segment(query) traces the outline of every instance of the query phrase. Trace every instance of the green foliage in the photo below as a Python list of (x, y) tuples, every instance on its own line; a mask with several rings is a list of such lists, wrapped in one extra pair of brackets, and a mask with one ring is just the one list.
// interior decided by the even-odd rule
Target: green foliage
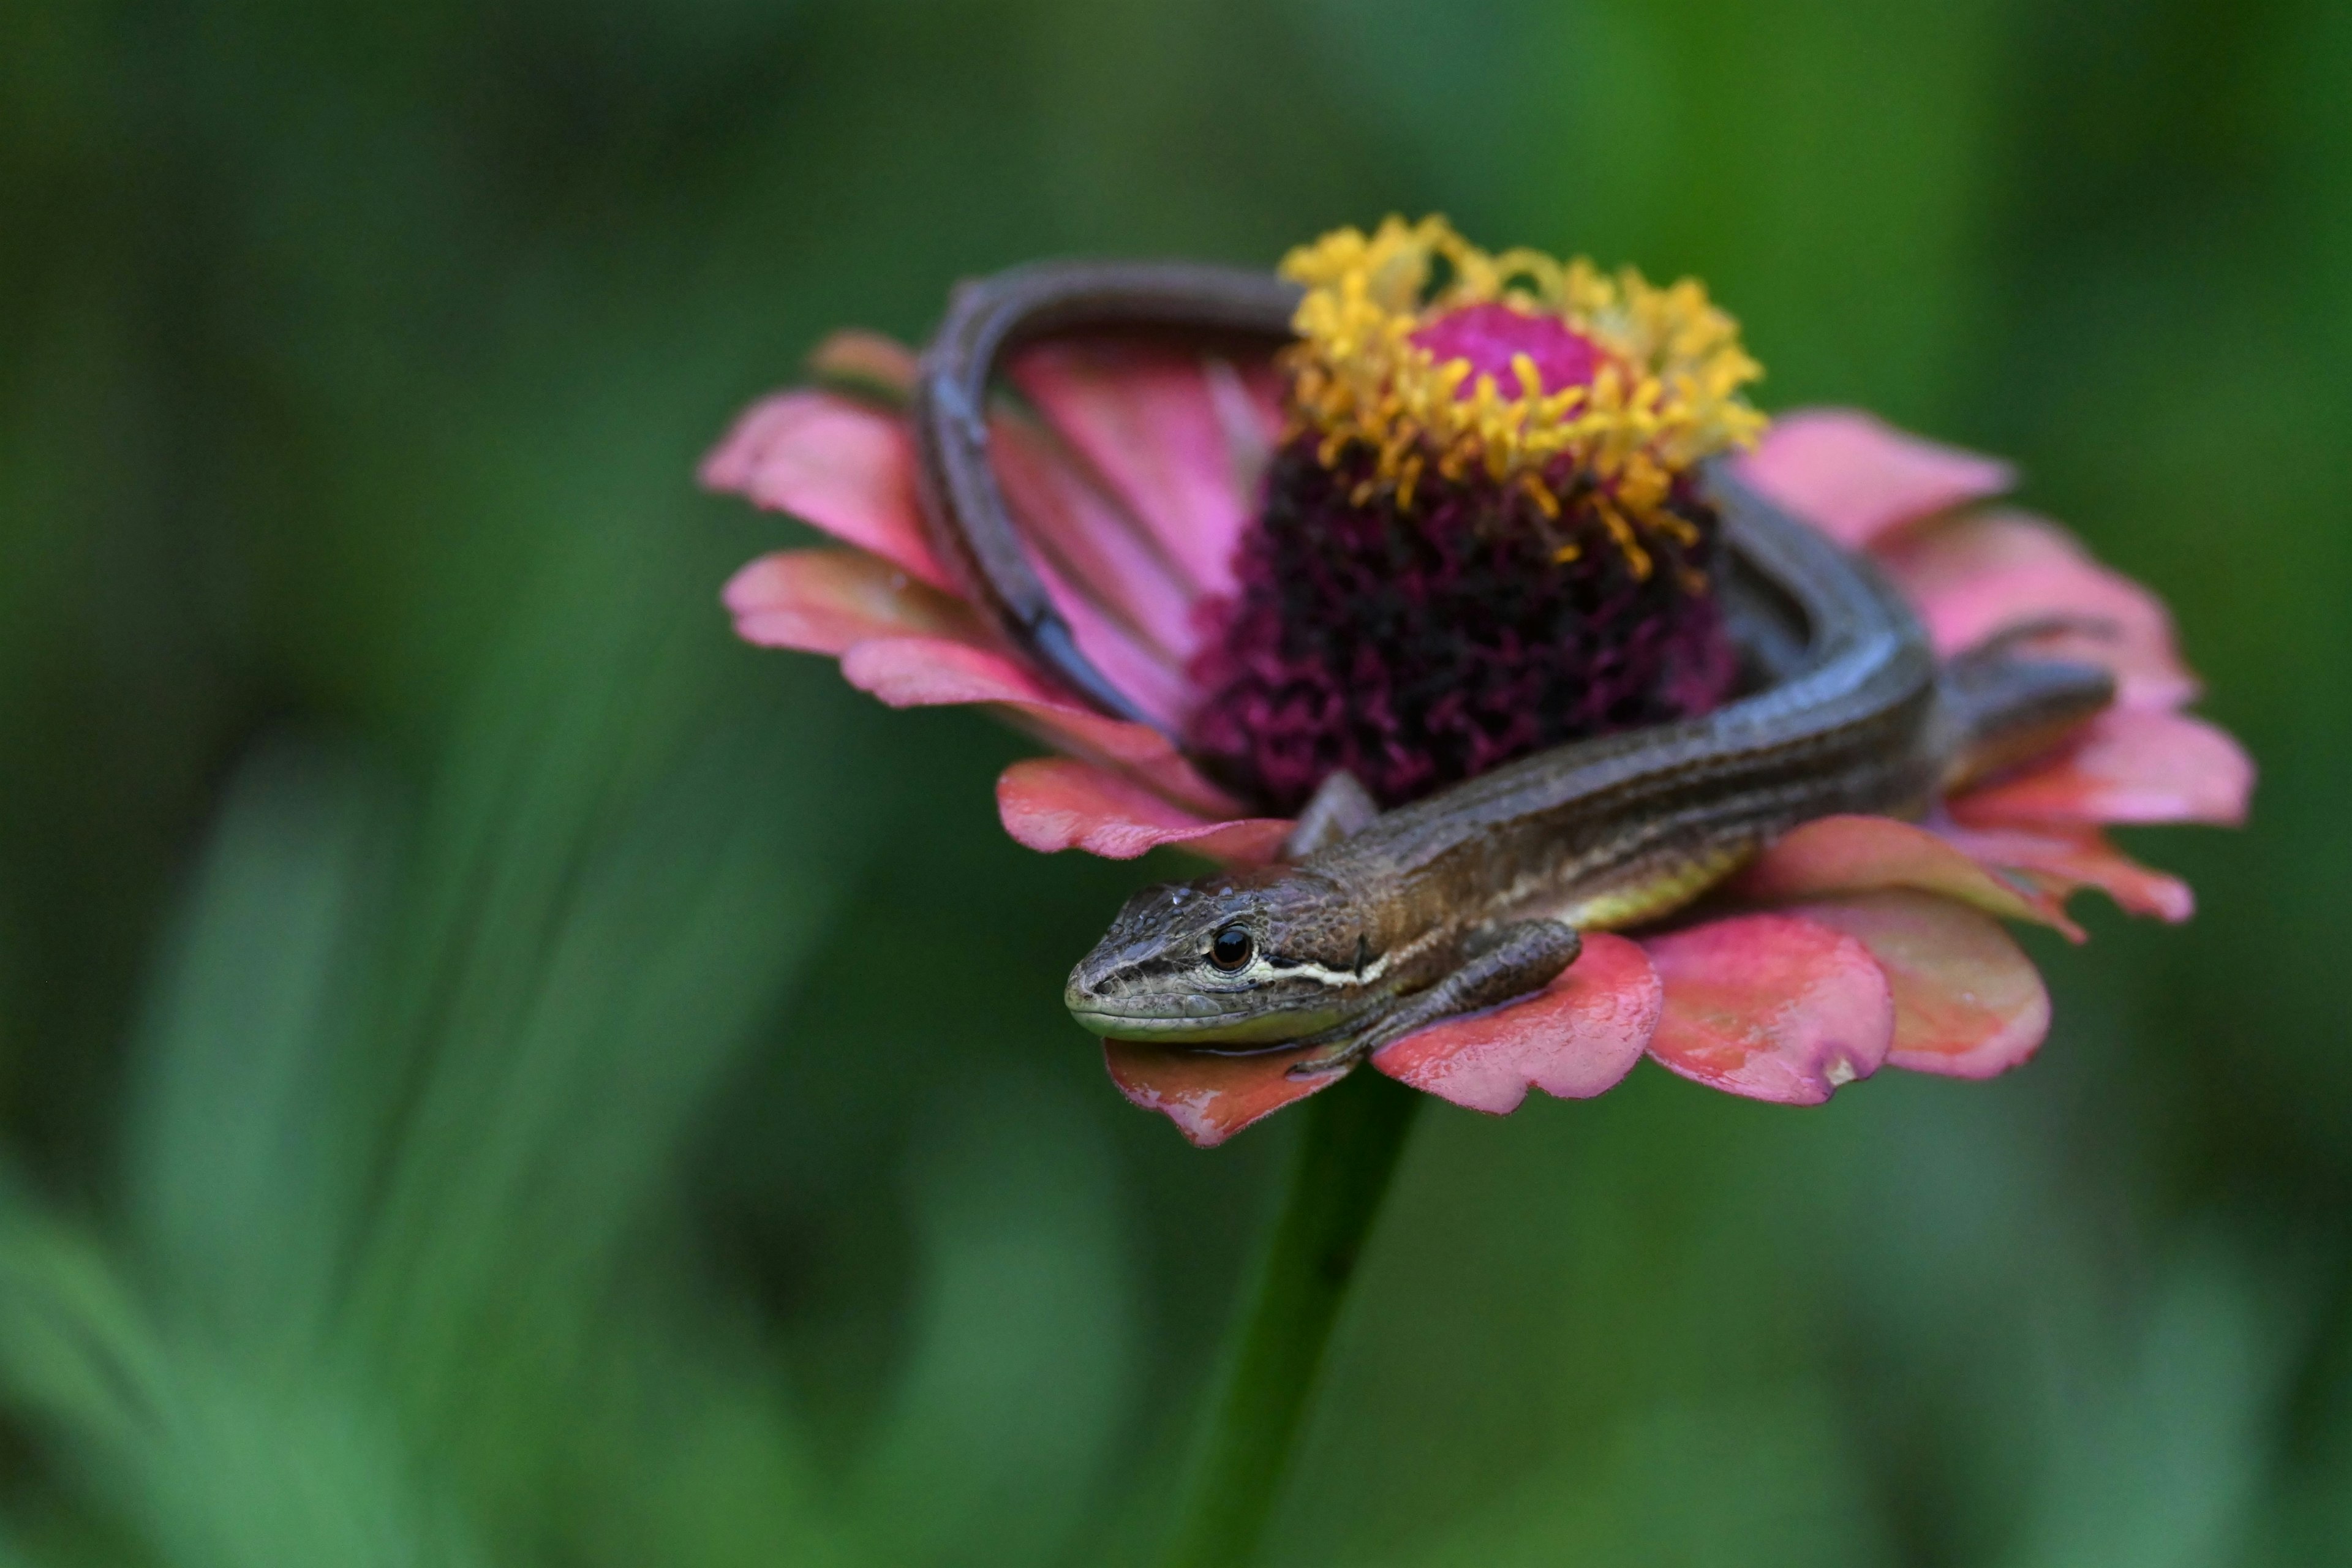
[(1207, 1157), (1119, 1101), (1058, 1008), (1055, 983), (1139, 871), (1018, 851), (994, 827), (988, 784), (1020, 745), (968, 714), (884, 714), (814, 662), (733, 647), (713, 599), (729, 570), (795, 531), (690, 493), (698, 452), (831, 324), (921, 333), (951, 277), (1048, 250), (1171, 251), (1260, 259), (1333, 222), (1444, 208), (1472, 235), (1701, 273), (1745, 321), (1774, 403), (1848, 400), (2025, 462), (2028, 495), (2175, 602), (2190, 655), (2266, 770), (2252, 832), (2149, 836), (2140, 848), (2196, 879), (2204, 910), (2182, 931), (2099, 919), (2088, 950), (2043, 945), (2060, 1021), (2041, 1061), (1990, 1087), (1883, 1077), (1809, 1114), (1734, 1103), (1647, 1070), (1599, 1102), (1424, 1116), (1344, 1318), (1274, 1546), (1295, 1563), (2211, 1565), (2328, 1562), (2352, 1546), (2352, 1077), (2333, 931), (2352, 850), (2337, 781), (2352, 759), (2352, 537), (2336, 526), (2352, 361), (2352, 22), (2317, 0), (1873, 6), (1848, 0), (1079, 5), (1076, 0), (300, 8), (250, 0), (31, 0), (0, 10), (0, 1564), (1005, 1564), (1149, 1561), (1161, 1538), (1234, 1293), (1293, 1130), (1278, 1122)]

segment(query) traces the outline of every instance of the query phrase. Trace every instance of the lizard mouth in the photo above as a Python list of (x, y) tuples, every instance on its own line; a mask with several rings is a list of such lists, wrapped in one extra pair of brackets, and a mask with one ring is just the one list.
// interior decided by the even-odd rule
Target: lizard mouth
[(1074, 1020), (1089, 1032), (1108, 1038), (1208, 1047), (1221, 1046), (1270, 1047), (1293, 1042), (1333, 1026), (1341, 1020), (1338, 1008), (1300, 1009), (1235, 1006), (1198, 992), (1148, 997), (1105, 998), (1073, 989), (1066, 993), (1066, 1004)]

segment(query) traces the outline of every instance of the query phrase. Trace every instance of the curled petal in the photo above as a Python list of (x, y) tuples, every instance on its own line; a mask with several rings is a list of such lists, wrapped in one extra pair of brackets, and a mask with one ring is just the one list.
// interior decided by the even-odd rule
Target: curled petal
[(879, 409), (831, 393), (802, 389), (768, 397), (747, 410), (702, 465), (698, 478), (707, 489), (740, 494), (761, 506), (792, 513), (829, 533), (888, 562), (922, 582), (945, 589), (953, 587), (925, 538), (915, 492), (912, 440), (900, 420)]
[(1743, 479), (1785, 508), (1807, 519), (1849, 547), (1861, 547), (1898, 524), (2002, 493), (2014, 484), (2014, 469), (2003, 461), (1908, 435), (1860, 410), (1823, 408), (1799, 411), (1779, 417), (1755, 450), (1738, 460)]
[(2047, 893), (2001, 876), (1945, 837), (1913, 824), (1879, 816), (1840, 815), (1808, 821), (1781, 837), (1727, 887), (1731, 896), (1753, 902), (1780, 902), (1811, 897), (1906, 888), (1954, 899), (1996, 916), (2046, 924), (2080, 942), (2083, 933), (2064, 914), (2060, 900)]
[(1290, 1079), (1286, 1069), (1320, 1047), (1234, 1056), (1176, 1049), (1129, 1041), (1105, 1040), (1105, 1063), (1114, 1081), (1131, 1104), (1169, 1116), (1186, 1139), (1201, 1149), (1213, 1147), (1266, 1116), (1346, 1077), (1346, 1068), (1307, 1079)]
[(917, 352), (887, 335), (861, 329), (842, 329), (828, 335), (811, 353), (807, 363), (811, 373), (822, 380), (876, 393), (901, 402), (911, 396), (920, 369)]
[(2038, 826), (2032, 828), (1970, 828), (1946, 823), (1937, 832), (1974, 858), (2033, 881), (2053, 898), (2062, 899), (2080, 888), (2092, 887), (2104, 891), (2126, 911), (2181, 923), (2194, 913), (2194, 897), (2186, 882), (2142, 865), (2115, 848), (2097, 828)]
[(1994, 1076), (2028, 1060), (2045, 1037), (2051, 1016), (2048, 994), (2037, 969), (2005, 931), (1988, 916), (1948, 900), (1919, 892), (1892, 891), (1801, 904), (1790, 911), (1861, 941), (1887, 978), (1895, 1007), (1895, 1031), (1887, 1066), (1974, 1079)]
[(1675, 1073), (1734, 1094), (1788, 1104), (1822, 1104), (1842, 1085), (1876, 1071), (1891, 1046), (1895, 1018), (1888, 980), (1863, 944), (1849, 935), (1791, 915), (1760, 913), (1717, 921), (1650, 938), (1643, 943), (1664, 985), (1664, 1007), (1648, 1054)]
[(1203, 374), (1234, 465), (1236, 486), (1247, 505), (1255, 505), (1267, 467), (1286, 426), (1289, 378), (1274, 359), (1243, 359), (1235, 361), (1210, 360), (1203, 363)]
[(1372, 1064), (1385, 1075), (1472, 1110), (1501, 1115), (1516, 1110), (1531, 1087), (1563, 1099), (1591, 1098), (1614, 1086), (1631, 1070), (1656, 1028), (1662, 1005), (1663, 986), (1639, 945), (1622, 937), (1598, 932), (1586, 936), (1580, 956), (1543, 991), (1528, 998), (1424, 1028), (1381, 1050)]
[(1256, 866), (1273, 860), (1292, 824), (1286, 819), (1255, 818), (1216, 820), (1176, 805), (1129, 778), (1074, 759), (1055, 758), (1015, 762), (999, 777), (997, 794), (1001, 819), (1009, 835), (1024, 847), (1049, 853), (1075, 847), (1110, 859), (1131, 859), (1162, 845), (1175, 845), (1230, 865)]
[(2075, 626), (2032, 640), (2033, 653), (2103, 665), (2116, 674), (2120, 702), (2132, 707), (2177, 708), (2196, 697), (2199, 684), (2179, 658), (2170, 616), (2154, 593), (2095, 562), (2067, 531), (2042, 519), (2005, 511), (1969, 517), (1885, 542), (1879, 561), (1922, 615), (1938, 651), (1948, 656), (2010, 630), (2039, 623), (2074, 622)]
[(987, 636), (967, 603), (911, 578), (906, 572), (859, 550), (815, 549), (775, 552), (755, 559), (731, 577), (721, 595), (740, 637), (752, 644), (838, 656), (859, 642), (881, 637), (934, 637), (977, 643)]
[(1010, 366), (1011, 377), (1145, 525), (1184, 582), (1190, 598), (1232, 591), (1231, 556), (1247, 518), (1266, 447), (1279, 430), (1237, 423), (1234, 415), (1255, 416), (1234, 373), (1195, 352), (1144, 339), (1102, 337), (1046, 342), (1023, 352)]
[(2029, 824), (2194, 823), (2236, 826), (2243, 822), (2253, 780), (2252, 761), (2230, 735), (2208, 722), (2177, 712), (2115, 708), (2093, 720), (2077, 741), (2050, 762), (2002, 782), (1954, 797), (1949, 806), (1956, 818), (1972, 826)]
[(903, 637), (862, 641), (841, 657), (844, 679), (894, 708), (987, 704), (1013, 723), (1059, 749), (1115, 765), (1139, 777), (1170, 797), (1222, 817), (1237, 815), (1229, 797), (1198, 774), (1163, 734), (1146, 724), (1110, 718), (1061, 698), (1020, 663), (992, 650), (942, 638)]

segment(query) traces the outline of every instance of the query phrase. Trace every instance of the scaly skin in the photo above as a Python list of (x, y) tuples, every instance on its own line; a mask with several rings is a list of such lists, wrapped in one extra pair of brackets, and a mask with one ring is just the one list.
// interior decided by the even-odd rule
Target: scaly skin
[[(1226, 1051), (1324, 1047), (1293, 1072), (1329, 1071), (1432, 1022), (1539, 989), (1576, 958), (1581, 931), (1658, 919), (1705, 893), (1781, 832), (1836, 812), (1916, 814), (1952, 783), (2049, 745), (2112, 700), (2112, 679), (2093, 668), (2012, 658), (1995, 648), (1939, 669), (1916, 616), (1872, 567), (1749, 492), (1716, 464), (1706, 474), (1731, 549), (1726, 602), (1756, 690), (1699, 719), (1551, 748), (1396, 809), (1288, 864), (1150, 889), (1136, 895), (1071, 975), (1065, 998), (1077, 1022), (1100, 1035)], [(1007, 348), (1056, 331), (1142, 325), (1284, 338), (1297, 290), (1266, 275), (1179, 263), (1044, 263), (960, 287), (924, 361), (914, 403), (925, 514), (939, 551), (1013, 639), (1070, 688), (1108, 712), (1134, 718), (1133, 707), (1082, 657), (1028, 561), (989, 465), (982, 404)]]
[[(1730, 544), (1744, 570), (1786, 598), (1802, 626), (1799, 668), (1762, 690), (1696, 720), (1552, 748), (1402, 807), (1294, 864), (1244, 876), (1213, 876), (1139, 895), (1073, 973), (1065, 998), (1080, 1023), (1099, 1034), (1213, 1047), (1319, 1042), (1331, 1047), (1306, 1066), (1321, 1071), (1443, 1016), (1538, 989), (1574, 958), (1572, 933), (1654, 920), (1702, 894), (1777, 835), (1808, 818), (1840, 812), (1916, 812), (1927, 803), (1966, 730), (1938, 705), (1936, 665), (1916, 617), (1870, 568), (1717, 474), (1710, 476)], [(1232, 927), (1247, 933), (1249, 958), (1227, 970), (1211, 955), (1215, 935)], [(1418, 999), (1450, 982), (1464, 996), (1441, 995)]]

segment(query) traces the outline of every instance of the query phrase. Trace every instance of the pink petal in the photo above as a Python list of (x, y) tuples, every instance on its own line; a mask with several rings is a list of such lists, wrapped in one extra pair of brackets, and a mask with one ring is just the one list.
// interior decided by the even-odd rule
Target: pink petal
[(2011, 874), (2026, 876), (2059, 900), (2083, 887), (2098, 888), (2126, 911), (2179, 923), (2193, 916), (2194, 900), (2190, 888), (2181, 880), (2137, 863), (2113, 847), (2096, 828), (2039, 826), (2032, 829), (1973, 829), (1948, 823), (1938, 827), (1939, 834), (1984, 864), (2008, 868)]
[(1056, 605), (1060, 608), (1079, 649), (1110, 682), (1158, 724), (1172, 729), (1196, 698), (1181, 665), (1150, 637), (1132, 629), (1132, 624), (1099, 607), (1097, 598), (1081, 589), (1050, 558), (1032, 561)]
[(1110, 859), (1132, 859), (1159, 846), (1174, 844), (1227, 864), (1256, 866), (1274, 859), (1292, 822), (1275, 818), (1212, 819), (1176, 805), (1126, 776), (1074, 759), (1054, 758), (1015, 762), (1000, 777), (996, 789), (1001, 818), (1008, 834), (1024, 847), (1049, 853), (1075, 847)]
[(1320, 1047), (1235, 1056), (1175, 1049), (1129, 1041), (1105, 1040), (1106, 1068), (1121, 1091), (1134, 1105), (1167, 1115), (1189, 1141), (1201, 1149), (1213, 1147), (1274, 1111), (1324, 1089), (1346, 1076), (1345, 1069), (1302, 1080), (1288, 1078), (1286, 1068)]
[(1195, 635), (1192, 596), (1178, 569), (1141, 524), (1089, 479), (1051, 434), (1027, 420), (1000, 416), (992, 422), (995, 468), (1034, 564), (1071, 627), (1080, 648), (1113, 682), (1165, 722), (1190, 701), (1181, 670)]
[(1874, 1072), (1890, 1048), (1895, 1021), (1888, 979), (1861, 942), (1843, 933), (1794, 916), (1764, 912), (1717, 921), (1650, 938), (1643, 943), (1664, 985), (1664, 1009), (1648, 1054), (1675, 1073), (1736, 1094), (1789, 1104), (1822, 1104), (1842, 1085)]
[(1142, 521), (1181, 574), (1190, 598), (1232, 591), (1232, 552), (1254, 502), (1264, 444), (1236, 451), (1234, 398), (1221, 391), (1199, 352), (1140, 338), (1066, 338), (1025, 350), (1011, 365), (1011, 377)]
[(702, 465), (699, 480), (707, 489), (742, 495), (763, 507), (787, 511), (939, 588), (953, 586), (925, 538), (915, 492), (912, 440), (899, 420), (871, 406), (824, 391), (797, 390), (768, 397), (747, 410)]
[(1275, 358), (1260, 357), (1231, 361), (1211, 360), (1204, 363), (1203, 374), (1227, 447), (1234, 462), (1237, 487), (1247, 503), (1255, 507), (1271, 455), (1285, 435), (1288, 422), (1289, 377)]
[[(869, 640), (844, 656), (844, 675), (852, 684), (896, 708), (992, 702), (1069, 708), (1073, 713), (1086, 713), (1052, 694), (1026, 668), (1006, 656), (961, 642), (910, 637)], [(1153, 733), (1142, 725), (1128, 725), (1124, 729)], [(1134, 744), (1146, 748), (1151, 743), (1137, 736)]]
[(2037, 921), (2081, 941), (2081, 930), (2067, 920), (2058, 900), (2000, 876), (1942, 837), (1921, 826), (1886, 817), (1841, 814), (1807, 822), (1781, 837), (1726, 887), (1731, 897), (1749, 901), (1776, 903), (1801, 898), (1905, 888), (1956, 899), (1997, 917)]
[(1903, 433), (1864, 411), (1820, 407), (1779, 416), (1756, 449), (1738, 460), (1740, 476), (1768, 497), (1852, 547), (1860, 547), (1895, 525), (2002, 493), (2014, 483), (2014, 470), (2003, 461)]
[(1225, 818), (1236, 815), (1230, 798), (1198, 774), (1164, 735), (1146, 724), (1110, 718), (1077, 705), (1051, 691), (1022, 664), (992, 650), (942, 638), (902, 637), (863, 641), (842, 655), (843, 678), (894, 708), (989, 704), (1014, 724), (1061, 750), (1113, 764), (1175, 799)]
[(1948, 900), (1913, 891), (1891, 891), (1799, 905), (1790, 912), (1846, 933), (1864, 944), (1887, 978), (1895, 1005), (1895, 1031), (1888, 1066), (1970, 1079), (1989, 1078), (2021, 1064), (2033, 1054), (2048, 1033), (2050, 1001), (2038, 970), (1994, 920)]
[(966, 603), (910, 578), (905, 572), (859, 550), (814, 549), (771, 553), (750, 562), (730, 579), (721, 595), (740, 637), (754, 644), (838, 656), (856, 644), (877, 637), (921, 636), (978, 643), (987, 636), (976, 616)]
[(1656, 1028), (1664, 996), (1661, 984), (1639, 945), (1621, 936), (1588, 934), (1579, 959), (1542, 992), (1524, 1000), (1432, 1026), (1383, 1048), (1372, 1060), (1381, 1073), (1466, 1108), (1499, 1115), (1516, 1110), (1531, 1087), (1562, 1099), (1591, 1098), (1612, 1087), (1630, 1071)]
[(886, 335), (860, 329), (844, 329), (829, 334), (811, 353), (806, 363), (811, 373), (821, 379), (870, 388), (901, 400), (910, 397), (919, 375), (919, 363), (917, 352)]
[(2019, 513), (1995, 511), (1883, 542), (1880, 562), (1921, 613), (1939, 652), (1949, 656), (2014, 627), (2061, 617), (2100, 623), (2098, 630), (2065, 631), (2032, 640), (2031, 651), (2048, 657), (2075, 658), (2110, 668), (2118, 679), (2119, 699), (2126, 706), (2175, 708), (2195, 698), (2199, 683), (2179, 659), (2170, 615), (2151, 591), (2094, 561), (2075, 540), (2057, 525)]
[(2187, 714), (2117, 708), (2097, 716), (2066, 752), (2025, 773), (1957, 796), (1948, 804), (1955, 817), (1967, 825), (2151, 823), (2243, 824), (2253, 779), (2253, 764), (2235, 741), (2221, 729)]

